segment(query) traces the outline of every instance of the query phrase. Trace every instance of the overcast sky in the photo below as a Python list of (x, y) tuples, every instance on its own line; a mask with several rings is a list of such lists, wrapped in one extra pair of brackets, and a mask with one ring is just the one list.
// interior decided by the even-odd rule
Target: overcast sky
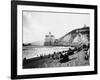
[(90, 26), (90, 15), (88, 14), (84, 14), (68, 13), (61, 13), (45, 12), (34, 12), (24, 11), (23, 14), (23, 41), (24, 43), (28, 43), (38, 41), (44, 40), (46, 33), (47, 35), (50, 31), (55, 37), (55, 38), (59, 38), (63, 36), (70, 31), (74, 29), (83, 27), (85, 23), (88, 26)]

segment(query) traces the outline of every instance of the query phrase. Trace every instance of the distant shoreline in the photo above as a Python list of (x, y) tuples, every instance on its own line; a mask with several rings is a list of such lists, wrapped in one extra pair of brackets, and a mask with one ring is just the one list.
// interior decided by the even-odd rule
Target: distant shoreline
[(73, 48), (70, 46), (40, 46), (28, 45), (29, 46), (24, 46), (22, 47), (24, 51), (25, 50), (27, 49), (30, 48), (28, 49), (35, 48), (47, 48), (60, 47), (66, 47)]

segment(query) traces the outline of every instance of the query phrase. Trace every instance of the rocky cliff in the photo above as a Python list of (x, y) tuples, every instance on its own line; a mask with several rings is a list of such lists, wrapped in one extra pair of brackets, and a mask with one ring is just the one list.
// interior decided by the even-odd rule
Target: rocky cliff
[(90, 33), (89, 35), (90, 31), (89, 27), (82, 27), (84, 28), (79, 28), (71, 31), (63, 36), (57, 40), (57, 44), (60, 45), (69, 45), (82, 44), (88, 44), (89, 43), (89, 39), (90, 35), (89, 37)]

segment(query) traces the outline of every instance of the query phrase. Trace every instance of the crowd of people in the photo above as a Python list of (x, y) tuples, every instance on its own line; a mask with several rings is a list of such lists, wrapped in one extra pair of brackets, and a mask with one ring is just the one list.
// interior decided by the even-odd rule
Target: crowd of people
[(89, 44), (87, 45), (83, 45), (79, 47), (74, 47), (74, 49), (70, 48), (69, 49), (69, 50), (62, 51), (58, 52), (53, 52), (55, 53), (50, 55), (49, 53), (48, 58), (51, 58), (55, 60), (58, 59), (60, 63), (62, 63), (67, 62), (71, 60), (69, 57), (70, 56), (75, 54), (76, 53), (80, 52), (82, 50), (86, 52), (84, 53), (85, 55), (84, 59), (87, 60), (89, 60), (90, 53), (89, 50)]

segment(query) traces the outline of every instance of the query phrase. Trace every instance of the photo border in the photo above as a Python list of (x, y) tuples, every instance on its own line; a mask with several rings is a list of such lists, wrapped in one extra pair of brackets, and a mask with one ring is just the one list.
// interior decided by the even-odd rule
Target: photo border
[[(95, 5), (86, 5), (76, 4), (72, 4), (56, 3), (41, 2), (25, 1), (11, 1), (11, 78), (13, 79), (17, 79), (32, 78), (38, 78), (47, 77), (51, 77), (66, 76), (71, 76), (80, 75), (84, 75), (97, 74), (97, 6)], [(94, 59), (94, 71), (87, 71), (73, 72), (69, 72), (57, 73), (41, 74), (36, 74), (32, 75), (34, 74), (29, 75), (31, 74), (27, 75), (17, 75), (17, 5), (32, 5), (30, 6), (35, 5), (33, 6), (37, 5), (36, 6), (55, 7), (70, 8), (76, 8), (89, 9), (93, 9), (94, 11), (94, 27), (95, 25), (94, 30), (94, 54), (95, 52)]]

